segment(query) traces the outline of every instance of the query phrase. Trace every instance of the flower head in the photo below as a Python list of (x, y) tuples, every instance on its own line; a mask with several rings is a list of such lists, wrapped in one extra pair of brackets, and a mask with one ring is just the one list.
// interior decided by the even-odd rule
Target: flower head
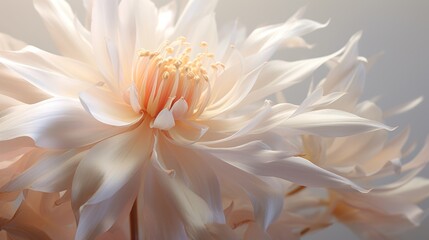
[[(358, 57), (350, 54), (356, 46), (359, 35), (355, 35), (343, 49), (326, 56), (292, 62), (269, 60), (275, 51), (284, 46), (308, 46), (301, 37), (326, 25), (301, 18), (301, 11), (282, 24), (258, 28), (247, 36), (235, 25), (225, 36), (218, 33), (214, 16), (215, 1), (190, 0), (179, 14), (173, 1), (158, 9), (150, 0), (100, 0), (86, 1), (88, 25), (83, 27), (64, 0), (34, 0), (35, 5), (58, 47), (60, 54), (56, 55), (25, 44), (5, 35), (1, 37), (0, 68), (0, 191), (8, 198), (0, 196), (0, 200), (11, 207), (0, 213), (7, 220), (0, 225), (10, 237), (15, 235), (14, 224), (26, 225), (18, 211), (34, 203), (27, 194), (55, 199), (54, 213), (65, 209), (76, 217), (76, 225), (67, 221), (56, 224), (57, 214), (45, 218), (40, 208), (34, 214), (48, 222), (48, 226), (31, 226), (25, 232), (55, 239), (58, 233), (52, 229), (64, 229), (64, 239), (123, 239), (141, 237), (151, 239), (239, 239), (256, 233), (259, 238), (303, 235), (309, 231), (328, 226), (333, 215), (341, 219), (347, 193), (363, 196), (372, 189), (335, 165), (323, 164), (318, 160), (335, 153), (324, 148), (356, 134), (382, 134), (393, 129), (381, 123), (382, 119), (358, 110), (357, 103), (360, 92), (360, 82), (347, 74), (359, 77), (364, 65)], [(275, 102), (268, 100), (275, 94), (306, 79), (324, 63), (339, 63), (300, 106), (283, 101)], [(325, 187), (333, 195), (326, 202), (341, 202), (337, 205), (315, 203), (305, 195), (303, 205), (298, 204), (301, 190)], [(305, 207), (313, 209), (328, 208), (325, 214), (312, 213), (315, 218), (309, 222), (301, 211)], [(295, 208), (283, 204), (294, 198)]]

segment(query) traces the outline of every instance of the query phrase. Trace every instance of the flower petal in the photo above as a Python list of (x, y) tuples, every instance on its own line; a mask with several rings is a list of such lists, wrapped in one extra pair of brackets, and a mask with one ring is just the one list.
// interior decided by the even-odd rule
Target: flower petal
[(288, 119), (283, 122), (281, 126), (317, 135), (329, 137), (340, 137), (381, 129), (392, 131), (394, 128), (389, 127), (381, 123), (367, 119), (359, 117), (353, 114), (337, 110), (329, 109), (324, 109), (304, 113)]
[(188, 110), (188, 105), (185, 99), (181, 98), (180, 99), (176, 101), (173, 105), (171, 109), (171, 111), (175, 120), (179, 120), (183, 118), (186, 114)]
[(80, 94), (80, 100), (86, 111), (99, 121), (113, 126), (127, 126), (135, 123), (141, 119), (142, 115), (143, 114), (137, 113), (133, 110), (132, 106), (128, 105), (124, 100), (115, 93), (100, 87), (94, 87)]
[(212, 0), (208, 1), (202, 0), (189, 0), (183, 11), (179, 17), (175, 26), (174, 32), (171, 38), (176, 38), (182, 35), (186, 36), (186, 35), (190, 34), (193, 30), (192, 26), (200, 21), (200, 20), (209, 15), (213, 12), (217, 4), (217, 0)]
[(94, 143), (121, 131), (121, 129), (102, 124), (91, 117), (82, 107), (77, 101), (53, 98), (31, 105), (22, 105), (9, 108), (0, 113), (0, 141), (3, 141), (25, 136), (32, 138), (36, 146), (57, 149), (69, 149), (88, 145)]
[(206, 151), (210, 152), (217, 157), (230, 164), (247, 172), (261, 176), (275, 177), (287, 180), (303, 186), (318, 187), (346, 189), (354, 189), (363, 192), (368, 192), (368, 190), (361, 187), (346, 178), (331, 172), (320, 167), (303, 158), (297, 157), (289, 157), (288, 153), (270, 150), (267, 145), (260, 141), (256, 141), (239, 146), (228, 148), (205, 148)]
[(118, 78), (122, 68), (119, 64), (118, 41), (118, 25), (119, 19), (118, 14), (118, 8), (119, 0), (94, 0), (92, 8), (91, 34), (92, 44), (97, 65), (107, 80), (107, 83), (112, 91), (119, 88), (121, 79)]
[(45, 24), (62, 55), (73, 58), (80, 61), (88, 63), (94, 63), (92, 47), (89, 40), (89, 31), (81, 25), (78, 18), (74, 14), (66, 0), (33, 0), (35, 8), (43, 19)]
[(247, 56), (260, 53), (268, 49), (270, 49), (271, 54), (267, 55), (269, 57), (288, 39), (301, 36), (321, 28), (326, 27), (328, 23), (324, 24), (309, 20), (305, 19), (297, 19), (302, 14), (303, 10), (301, 9), (294, 16), (287, 20), (284, 24), (278, 25), (273, 25), (260, 28), (253, 31), (246, 40), (243, 45), (243, 49), (242, 50), (243, 54)]
[(215, 173), (212, 169), (199, 159), (206, 157), (203, 153), (198, 153), (192, 150), (177, 146), (168, 142), (168, 140), (163, 138), (159, 138), (158, 143), (158, 155), (160, 159), (165, 165), (166, 168), (174, 170), (176, 179), (181, 179), (184, 183), (189, 182), (188, 188), (191, 190), (204, 200), (210, 208), (213, 213), (213, 216), (216, 222), (221, 223), (225, 223), (222, 204), (221, 202), (220, 187)]
[(79, 240), (94, 239), (111, 228), (123, 213), (129, 213), (131, 209), (139, 188), (140, 182), (141, 180), (139, 174), (134, 174), (130, 180), (109, 198), (95, 204), (91, 204), (83, 206), (80, 213), (78, 227), (76, 233), (75, 240)]
[(171, 111), (167, 109), (163, 109), (162, 111), (158, 113), (157, 117), (154, 120), (152, 125), (151, 123), (151, 128), (156, 128), (162, 130), (168, 130), (174, 127), (175, 125), (175, 120), (173, 115)]
[(102, 141), (90, 149), (79, 165), (74, 176), (72, 190), (72, 202), (74, 209), (78, 209), (85, 204), (94, 204), (106, 200), (122, 188), (141, 167), (144, 162), (148, 160), (152, 152), (153, 142), (153, 134), (148, 125), (148, 120), (144, 120), (144, 122), (137, 128)]
[(70, 187), (75, 170), (79, 162), (82, 158), (82, 153), (80, 153), (75, 150), (71, 150), (66, 152), (46, 154), (42, 156), (40, 160), (28, 169), (1, 188), (1, 191), (6, 191), (8, 192), (17, 191), (28, 188), (33, 190), (45, 192), (58, 192), (66, 190)]
[(152, 166), (149, 166), (145, 179), (143, 207), (144, 211), (143, 221), (144, 232), (149, 236), (153, 236), (157, 239), (205, 239), (209, 240), (222, 239), (236, 239), (230, 228), (222, 224), (216, 222), (213, 217), (213, 213), (205, 201), (188, 188), (179, 180), (177, 180)]
[(14, 51), (19, 50), (25, 47), (27, 44), (8, 35), (3, 33), (0, 33), (0, 50)]
[(10, 69), (22, 76), (27, 81), (45, 92), (55, 96), (75, 98), (82, 91), (100, 82), (104, 81), (102, 77), (89, 66), (71, 59), (58, 56), (49, 53), (31, 46), (29, 46), (17, 52), (1, 52), (0, 57), (0, 62)]

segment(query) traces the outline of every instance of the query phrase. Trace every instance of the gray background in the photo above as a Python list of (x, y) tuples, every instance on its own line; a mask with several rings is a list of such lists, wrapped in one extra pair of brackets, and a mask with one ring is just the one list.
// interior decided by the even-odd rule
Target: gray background
[[(380, 103), (385, 109), (412, 100), (419, 96), (426, 96), (424, 102), (415, 109), (404, 116), (396, 117), (388, 121), (392, 125), (405, 126), (409, 124), (412, 128), (411, 138), (421, 146), (429, 132), (427, 125), (429, 118), (428, 112), (429, 108), (429, 87), (429, 46), (429, 1), (421, 0), (315, 0), (220, 0), (217, 10), (217, 15), (219, 26), (233, 21), (237, 19), (250, 30), (263, 25), (283, 22), (300, 7), (307, 6), (305, 17), (323, 22), (331, 19), (330, 25), (326, 28), (313, 33), (306, 38), (309, 42), (317, 45), (311, 50), (298, 50), (279, 53), (276, 57), (290, 60), (322, 55), (333, 52), (343, 46), (351, 35), (358, 31), (363, 29), (363, 37), (360, 44), (361, 55), (368, 57), (383, 51), (383, 56), (369, 73), (364, 98), (368, 99), (377, 96), (382, 96)], [(0, 32), (4, 32), (47, 50), (55, 51), (44, 27), (33, 8), (31, 0), (0, 0)], [(307, 240), (326, 239), (326, 240), (357, 239), (345, 228), (337, 225), (315, 235), (306, 237)], [(429, 239), (429, 219), (423, 226), (403, 235), (403, 239)], [(81, 0), (68, 0), (78, 15), (82, 18), (84, 14)], [(307, 86), (303, 85), (301, 89), (297, 89), (288, 95), (288, 99), (299, 99), (297, 93), (304, 93)], [(429, 177), (429, 168), (423, 173)], [(167, 1), (157, 0), (157, 4)]]

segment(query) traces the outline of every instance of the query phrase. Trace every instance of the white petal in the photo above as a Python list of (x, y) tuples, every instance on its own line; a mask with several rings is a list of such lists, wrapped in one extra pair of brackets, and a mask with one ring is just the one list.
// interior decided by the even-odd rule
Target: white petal
[(181, 98), (182, 99), (177, 100), (173, 105), (171, 109), (171, 111), (175, 120), (179, 120), (183, 118), (186, 114), (188, 110), (188, 105), (185, 99)]
[(119, 46), (117, 41), (119, 32), (118, 31), (118, 8), (119, 0), (94, 0), (92, 9), (91, 34), (92, 43), (94, 51), (95, 58), (98, 66), (101, 71), (108, 80), (107, 82), (111, 89), (118, 89), (120, 79), (117, 79), (118, 73), (121, 66), (113, 64), (120, 62), (116, 59), (119, 55), (117, 51)]
[(395, 129), (378, 122), (359, 117), (353, 114), (341, 111), (330, 109), (323, 109), (325, 110), (320, 110), (304, 113), (288, 119), (284, 121), (282, 125), (288, 128), (294, 129), (317, 135), (331, 137), (339, 137), (351, 135), (359, 133), (371, 131), (379, 129), (383, 129), (391, 131)]
[(318, 29), (325, 27), (329, 23), (323, 24), (305, 19), (297, 19), (297, 16), (301, 13), (299, 12), (283, 24), (279, 25), (273, 25), (260, 28), (256, 29), (251, 33), (244, 43), (243, 47), (243, 51), (244, 55), (250, 55), (257, 54), (268, 49), (270, 49), (271, 54), (270, 55), (276, 51), (278, 47), (288, 39), (292, 37), (298, 37), (306, 34)]
[(392, 116), (398, 115), (413, 109), (419, 105), (423, 100), (423, 97), (418, 97), (412, 101), (402, 105), (396, 107), (392, 109), (388, 110), (384, 112), (384, 117), (387, 118), (391, 117)]
[(207, 117), (209, 116), (212, 117), (218, 114), (224, 113), (228, 111), (232, 110), (242, 102), (246, 98), (253, 87), (264, 65), (260, 65), (236, 81), (232, 88), (228, 89), (226, 93), (217, 101), (209, 105), (204, 112), (204, 116)]
[(97, 239), (96, 237), (109, 230), (123, 213), (129, 213), (131, 209), (139, 188), (140, 176), (136, 174), (122, 187), (109, 198), (99, 203), (86, 205), (81, 209), (78, 226), (76, 233), (75, 240)]
[(27, 44), (19, 40), (15, 39), (8, 35), (3, 33), (0, 33), (0, 50), (14, 51), (19, 50), (25, 47)]
[(208, 166), (204, 162), (199, 160), (199, 158), (205, 158), (204, 154), (201, 156), (196, 152), (190, 149), (183, 148), (169, 142), (165, 138), (160, 138), (158, 144), (158, 155), (165, 164), (167, 169), (174, 169), (176, 179), (181, 179), (184, 183), (189, 182), (188, 187), (191, 190), (204, 200), (210, 208), (213, 213), (214, 220), (219, 223), (225, 223), (225, 221), (221, 199), (219, 183), (215, 172)]
[(305, 80), (317, 69), (323, 64), (339, 54), (344, 49), (342, 49), (334, 53), (323, 57), (322, 57), (291, 62), (281, 61), (280, 60), (268, 62), (264, 67), (259, 76), (252, 91), (247, 95), (243, 102), (247, 104), (266, 98), (270, 95), (279, 91), (281, 91)]
[(79, 164), (73, 179), (72, 194), (72, 202), (75, 210), (85, 204), (94, 204), (107, 199), (121, 189), (149, 158), (152, 151), (153, 143), (153, 134), (148, 125), (147, 119), (137, 128), (102, 141), (93, 147)]
[[(205, 201), (185, 186), (180, 180), (176, 179), (153, 167), (148, 169), (145, 180), (143, 208), (145, 209), (143, 219), (147, 219), (143, 223), (145, 233), (158, 239), (200, 239), (215, 240), (218, 235), (234, 236), (229, 229), (227, 233), (228, 227), (223, 227), (223, 233), (219, 231), (220, 227), (225, 226), (214, 221), (211, 210)], [(156, 217), (150, 217), (155, 215)]]
[(121, 129), (108, 126), (101, 123), (92, 118), (82, 107), (77, 101), (62, 99), (49, 99), (33, 105), (22, 105), (9, 108), (4, 114), (0, 112), (0, 141), (12, 139), (25, 136), (32, 138), (37, 146), (49, 148), (74, 148), (88, 145), (94, 143), (121, 131)]
[(239, 195), (243, 191), (247, 195), (251, 202), (253, 207), (255, 220), (265, 229), (278, 217), (283, 207), (284, 192), (277, 189), (254, 175), (240, 169), (212, 156), (206, 155), (202, 160), (216, 171), (217, 176), (222, 180), (228, 182), (228, 187), (233, 189), (235, 195)]
[(214, 10), (217, 4), (217, 0), (212, 0), (208, 1), (202, 0), (189, 0), (185, 8), (179, 17), (177, 21), (173, 35), (170, 37), (175, 38), (181, 35), (187, 35), (193, 31), (192, 26), (203, 18), (211, 14)]
[(104, 79), (88, 65), (66, 58), (48, 53), (34, 47), (29, 46), (18, 52), (1, 52), (0, 57), (0, 62), (23, 77), (27, 81), (49, 94), (62, 97), (70, 97), (74, 98), (82, 91), (100, 82)]
[(117, 96), (117, 94), (110, 91), (106, 89), (99, 87), (94, 87), (80, 94), (80, 100), (85, 109), (95, 118), (101, 122), (111, 125), (116, 126), (127, 126), (135, 123), (141, 119), (142, 114), (134, 112), (132, 107), (126, 103), (122, 97)]
[(134, 83), (132, 83), (130, 89), (129, 87), (130, 101), (131, 106), (134, 111), (135, 112), (139, 113), (141, 110), (141, 108), (139, 98), (137, 91), (137, 90)]
[(306, 159), (298, 157), (288, 157), (288, 153), (270, 150), (268, 146), (262, 142), (256, 141), (239, 146), (228, 148), (215, 148), (205, 149), (214, 155), (228, 163), (250, 173), (262, 176), (275, 177), (284, 179), (295, 183), (301, 185), (313, 187), (338, 188), (343, 189), (355, 189), (366, 193), (368, 190), (361, 187), (354, 183), (350, 180), (322, 168), (312, 163)]
[(154, 120), (152, 125), (151, 123), (151, 128), (156, 128), (162, 130), (168, 130), (174, 127), (175, 125), (175, 120), (173, 115), (171, 111), (167, 109), (163, 109), (162, 111), (158, 113), (157, 117)]
[(74, 172), (83, 154), (79, 154), (75, 149), (67, 152), (58, 154), (56, 153), (46, 154), (32, 166), (23, 173), (19, 175), (7, 184), (1, 188), (1, 190), (11, 192), (29, 188), (37, 191), (50, 192), (59, 192), (65, 190), (70, 187)]
[[(156, 28), (158, 24), (158, 19), (157, 8), (153, 2), (148, 0), (135, 0), (136, 4), (134, 11), (140, 12), (136, 16), (136, 25), (138, 26), (136, 32), (136, 48), (138, 49), (143, 48), (149, 50), (155, 51), (159, 47), (159, 43), (163, 40), (159, 39), (158, 34)], [(166, 34), (165, 31), (167, 29), (162, 29), (161, 34)]]
[(1, 111), (9, 107), (16, 106), (16, 105), (20, 105), (25, 104), (11, 97), (5, 96), (7, 95), (1, 95), (0, 93), (0, 111)]
[(64, 0), (34, 0), (34, 6), (41, 16), (55, 43), (63, 55), (69, 57), (88, 63), (94, 63), (92, 47), (89, 40), (89, 31), (83, 27), (76, 16), (74, 14), (68, 3)]

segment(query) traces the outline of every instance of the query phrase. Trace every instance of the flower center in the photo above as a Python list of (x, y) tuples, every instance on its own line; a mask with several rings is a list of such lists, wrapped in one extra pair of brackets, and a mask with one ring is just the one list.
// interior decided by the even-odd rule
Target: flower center
[(188, 106), (187, 117), (198, 117), (207, 105), (210, 97), (210, 88), (211, 80), (216, 77), (218, 69), (224, 65), (220, 63), (214, 63), (214, 55), (208, 52), (208, 48), (207, 43), (203, 42), (200, 45), (201, 52), (193, 54), (193, 50), (183, 36), (173, 42), (163, 44), (158, 51), (151, 52), (143, 49), (139, 51), (139, 57), (134, 70), (134, 81), (137, 91), (138, 99), (142, 111), (155, 118), (160, 111), (166, 108), (170, 109), (177, 100), (184, 99)]

